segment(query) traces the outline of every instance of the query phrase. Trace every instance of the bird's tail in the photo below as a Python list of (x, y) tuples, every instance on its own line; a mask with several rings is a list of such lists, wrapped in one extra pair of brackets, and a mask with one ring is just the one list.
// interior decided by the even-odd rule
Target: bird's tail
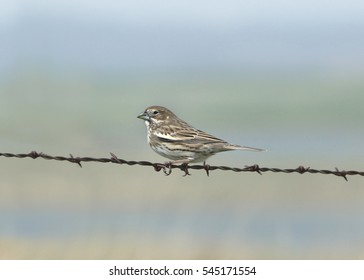
[(242, 146), (237, 145), (229, 144), (226, 148), (230, 150), (238, 150), (255, 151), (257, 152), (266, 151), (265, 149), (255, 148), (254, 147)]

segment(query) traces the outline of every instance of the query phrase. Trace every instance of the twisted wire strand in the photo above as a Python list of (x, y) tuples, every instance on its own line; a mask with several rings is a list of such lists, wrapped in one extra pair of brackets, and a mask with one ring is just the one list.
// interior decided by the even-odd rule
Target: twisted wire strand
[(204, 170), (208, 177), (210, 172), (215, 170), (239, 172), (255, 172), (261, 175), (265, 172), (282, 173), (288, 174), (293, 173), (305, 174), (309, 173), (314, 174), (333, 175), (341, 177), (348, 181), (347, 176), (353, 176), (355, 175), (364, 176), (364, 172), (351, 170), (349, 171), (336, 169), (334, 170), (320, 170), (302, 166), (298, 166), (297, 168), (286, 168), (288, 169), (261, 167), (256, 164), (242, 168), (225, 166), (211, 166), (204, 163), (203, 165), (189, 165), (185, 164), (177, 165), (169, 163), (154, 163), (147, 161), (130, 161), (119, 158), (114, 154), (112, 152), (110, 158), (76, 157), (71, 154), (67, 157), (61, 156), (52, 156), (41, 152), (31, 151), (33, 152), (16, 154), (12, 153), (0, 153), (0, 157), (13, 158), (30, 158), (34, 159), (41, 158), (47, 160), (65, 161), (77, 164), (82, 168), (82, 162), (97, 162), (104, 163), (125, 164), (131, 166), (137, 165), (153, 167), (156, 172), (163, 170), (164, 174), (170, 175), (173, 169), (179, 169), (185, 173), (183, 176), (190, 175), (189, 170)]

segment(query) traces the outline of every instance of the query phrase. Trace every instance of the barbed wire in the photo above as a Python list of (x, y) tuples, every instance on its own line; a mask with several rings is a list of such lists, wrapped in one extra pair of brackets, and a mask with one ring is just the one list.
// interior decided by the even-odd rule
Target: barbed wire
[(170, 163), (154, 163), (147, 161), (130, 161), (119, 158), (114, 154), (110, 152), (111, 158), (75, 157), (71, 153), (69, 157), (59, 156), (52, 156), (41, 152), (31, 151), (33, 152), (16, 154), (12, 153), (0, 153), (0, 156), (8, 158), (30, 158), (35, 159), (39, 158), (47, 160), (66, 161), (71, 163), (75, 163), (82, 167), (82, 162), (97, 162), (104, 163), (125, 164), (131, 166), (137, 165), (153, 167), (155, 171), (160, 172), (162, 169), (165, 175), (170, 175), (173, 169), (179, 169), (185, 173), (183, 176), (190, 175), (189, 170), (204, 170), (209, 177), (210, 172), (215, 170), (239, 172), (255, 172), (261, 175), (265, 172), (282, 173), (291, 173), (308, 174), (306, 173), (316, 174), (333, 175), (341, 177), (348, 181), (347, 176), (359, 175), (364, 177), (364, 172), (349, 170), (351, 171), (340, 170), (336, 167), (335, 170), (320, 170), (302, 166), (298, 166), (297, 168), (286, 168), (288, 169), (261, 167), (256, 164), (242, 168), (225, 166), (213, 166), (205, 164), (201, 165), (194, 165), (182, 164), (178, 165)]

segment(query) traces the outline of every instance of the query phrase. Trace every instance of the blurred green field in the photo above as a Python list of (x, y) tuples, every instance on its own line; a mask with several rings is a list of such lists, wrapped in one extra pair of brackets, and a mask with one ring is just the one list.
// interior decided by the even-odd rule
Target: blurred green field
[[(331, 175), (266, 174), (262, 175), (216, 171), (208, 177), (202, 172), (192, 170), (192, 176), (182, 177), (182, 173), (176, 170), (168, 177), (149, 168), (138, 166), (131, 167), (108, 164), (85, 163), (82, 168), (69, 163), (52, 161), (24, 159), (9, 159), (1, 157), (0, 162), (1, 177), (0, 198), (0, 259), (362, 259), (364, 255), (363, 177), (349, 177), (349, 182)], [(62, 75), (39, 70), (30, 72), (14, 73), (0, 83), (1, 152), (23, 153), (33, 150), (53, 155), (107, 157), (111, 151), (123, 159), (165, 162), (147, 146), (144, 124), (135, 117), (146, 107), (153, 104), (169, 107), (179, 116), (199, 128), (233, 143), (254, 146), (269, 149), (264, 153), (249, 153), (239, 152), (220, 154), (208, 160), (210, 164), (240, 166), (257, 163), (261, 166), (291, 168), (301, 165), (326, 169), (363, 170), (364, 136), (362, 127), (364, 96), (364, 80), (360, 77), (311, 74), (288, 74), (250, 75), (246, 73), (180, 75), (175, 73), (163, 75), (135, 76), (120, 73), (110, 77), (74, 72)]]

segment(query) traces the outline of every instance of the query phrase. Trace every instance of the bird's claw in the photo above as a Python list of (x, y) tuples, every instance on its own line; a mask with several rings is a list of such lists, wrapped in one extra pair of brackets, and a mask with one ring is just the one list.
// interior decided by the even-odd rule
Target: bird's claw
[[(171, 162), (165, 162), (163, 166), (163, 171), (166, 176), (169, 176), (172, 172), (172, 167), (173, 163)], [(192, 175), (189, 172), (188, 167), (188, 163), (182, 163), (179, 167), (181, 170), (185, 172), (186, 173), (182, 176)]]
[(169, 176), (172, 172), (172, 162), (167, 162), (164, 164), (163, 171), (166, 176)]
[(183, 163), (180, 165), (180, 169), (186, 173), (183, 175), (184, 177), (188, 175), (192, 175), (189, 173), (188, 167), (188, 163)]

